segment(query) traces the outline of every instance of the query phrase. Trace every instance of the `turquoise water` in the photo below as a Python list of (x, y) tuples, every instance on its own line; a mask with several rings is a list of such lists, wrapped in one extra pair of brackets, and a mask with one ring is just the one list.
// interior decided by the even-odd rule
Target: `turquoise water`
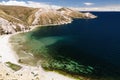
[[(94, 69), (93, 67), (88, 65), (84, 65), (75, 61), (76, 60), (69, 57), (66, 57), (61, 54), (60, 54), (56, 51), (57, 49), (56, 45), (54, 48), (53, 44), (54, 45), (59, 42), (66, 41), (70, 38), (67, 36), (45, 36), (37, 37), (37, 38), (33, 36), (34, 32), (38, 32), (36, 31), (39, 30), (46, 29), (45, 27), (39, 27), (41, 28), (36, 28), (35, 30), (25, 33), (18, 34), (12, 37), (10, 42), (15, 46), (13, 47), (19, 56), (20, 60), (20, 62), (26, 64), (36, 66), (40, 64), (42, 64), (42, 66), (44, 69), (51, 70), (56, 70), (68, 72), (68, 73), (80, 75), (80, 74), (84, 75), (89, 74), (89, 75), (93, 73)], [(34, 55), (31, 58), (30, 54)], [(47, 27), (48, 30), (49, 27)]]
[[(120, 13), (118, 12), (93, 12), (99, 17), (96, 19), (92, 19), (88, 20), (84, 19), (77, 19), (73, 21), (73, 23), (65, 25), (53, 26), (40, 27), (30, 32), (21, 34), (14, 37), (13, 38), (13, 44), (18, 38), (20, 42), (15, 42), (20, 44), (15, 44), (19, 46), (20, 47), (16, 47), (19, 55), (23, 54), (22, 57), (24, 56), (23, 49), (27, 53), (31, 53), (34, 55), (34, 59), (30, 57), (28, 61), (31, 60), (36, 62), (33, 63), (37, 63), (37, 61), (42, 60), (40, 64), (45, 68), (55, 70), (61, 70), (69, 73), (87, 76), (90, 75), (94, 75), (100, 78), (101, 77), (114, 77), (110, 80), (119, 80), (120, 70), (120, 56), (119, 52), (120, 48), (120, 42), (119, 44), (120, 38), (120, 22), (119, 24)], [(21, 48), (19, 45), (23, 45)]]

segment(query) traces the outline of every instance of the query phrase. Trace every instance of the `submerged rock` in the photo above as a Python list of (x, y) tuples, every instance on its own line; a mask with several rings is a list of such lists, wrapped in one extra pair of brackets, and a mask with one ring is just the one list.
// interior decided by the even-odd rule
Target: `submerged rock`
[(61, 57), (58, 57), (50, 59), (48, 61), (44, 61), (42, 64), (42, 67), (46, 69), (50, 70), (54, 69), (52, 70), (59, 70), (64, 71), (71, 74), (76, 74), (81, 75), (79, 74), (84, 75), (89, 75), (93, 73), (94, 72), (94, 68), (90, 66), (83, 65), (79, 63), (68, 58)]

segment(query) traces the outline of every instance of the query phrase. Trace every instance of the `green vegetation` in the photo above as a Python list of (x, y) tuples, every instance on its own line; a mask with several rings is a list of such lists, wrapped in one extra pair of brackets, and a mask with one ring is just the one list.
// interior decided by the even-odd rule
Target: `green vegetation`
[(9, 62), (4, 63), (10, 68), (15, 71), (17, 71), (21, 69), (22, 67), (16, 64)]

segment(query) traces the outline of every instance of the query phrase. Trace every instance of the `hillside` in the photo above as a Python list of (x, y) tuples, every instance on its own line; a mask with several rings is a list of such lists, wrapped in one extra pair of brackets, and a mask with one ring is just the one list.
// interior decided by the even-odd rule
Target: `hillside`
[(10, 6), (0, 5), (0, 33), (1, 35), (4, 34), (14, 33), (18, 31), (22, 31), (32, 28), (28, 26), (43, 25), (57, 24), (56, 25), (71, 23), (72, 21), (72, 19), (77, 18), (95, 18), (97, 17), (89, 13), (90, 14), (88, 17), (88, 13), (86, 16), (86, 13), (80, 13), (82, 12), (72, 10), (68, 8), (62, 8), (57, 10), (55, 9), (38, 8), (25, 7), (19, 6)]

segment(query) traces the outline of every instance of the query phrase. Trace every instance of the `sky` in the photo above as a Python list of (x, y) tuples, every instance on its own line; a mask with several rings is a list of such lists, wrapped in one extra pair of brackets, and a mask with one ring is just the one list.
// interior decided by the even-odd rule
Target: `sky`
[(79, 9), (84, 8), (89, 9), (87, 8), (91, 9), (89, 8), (93, 9), (97, 9), (96, 10), (99, 8), (100, 9), (106, 9), (110, 8), (113, 9), (120, 10), (120, 0), (0, 0), (0, 4), (10, 5), (14, 4), (12, 5), (23, 5), (36, 7), (40, 7), (40, 5), (43, 6), (43, 5), (47, 6), (51, 6), (56, 7), (56, 8), (61, 6), (65, 7), (78, 8)]
[(63, 6), (76, 7), (85, 7), (89, 6), (90, 8), (90, 6), (94, 7), (103, 6), (116, 5), (120, 5), (120, 0), (33, 0), (39, 2), (43, 2), (51, 4)]

